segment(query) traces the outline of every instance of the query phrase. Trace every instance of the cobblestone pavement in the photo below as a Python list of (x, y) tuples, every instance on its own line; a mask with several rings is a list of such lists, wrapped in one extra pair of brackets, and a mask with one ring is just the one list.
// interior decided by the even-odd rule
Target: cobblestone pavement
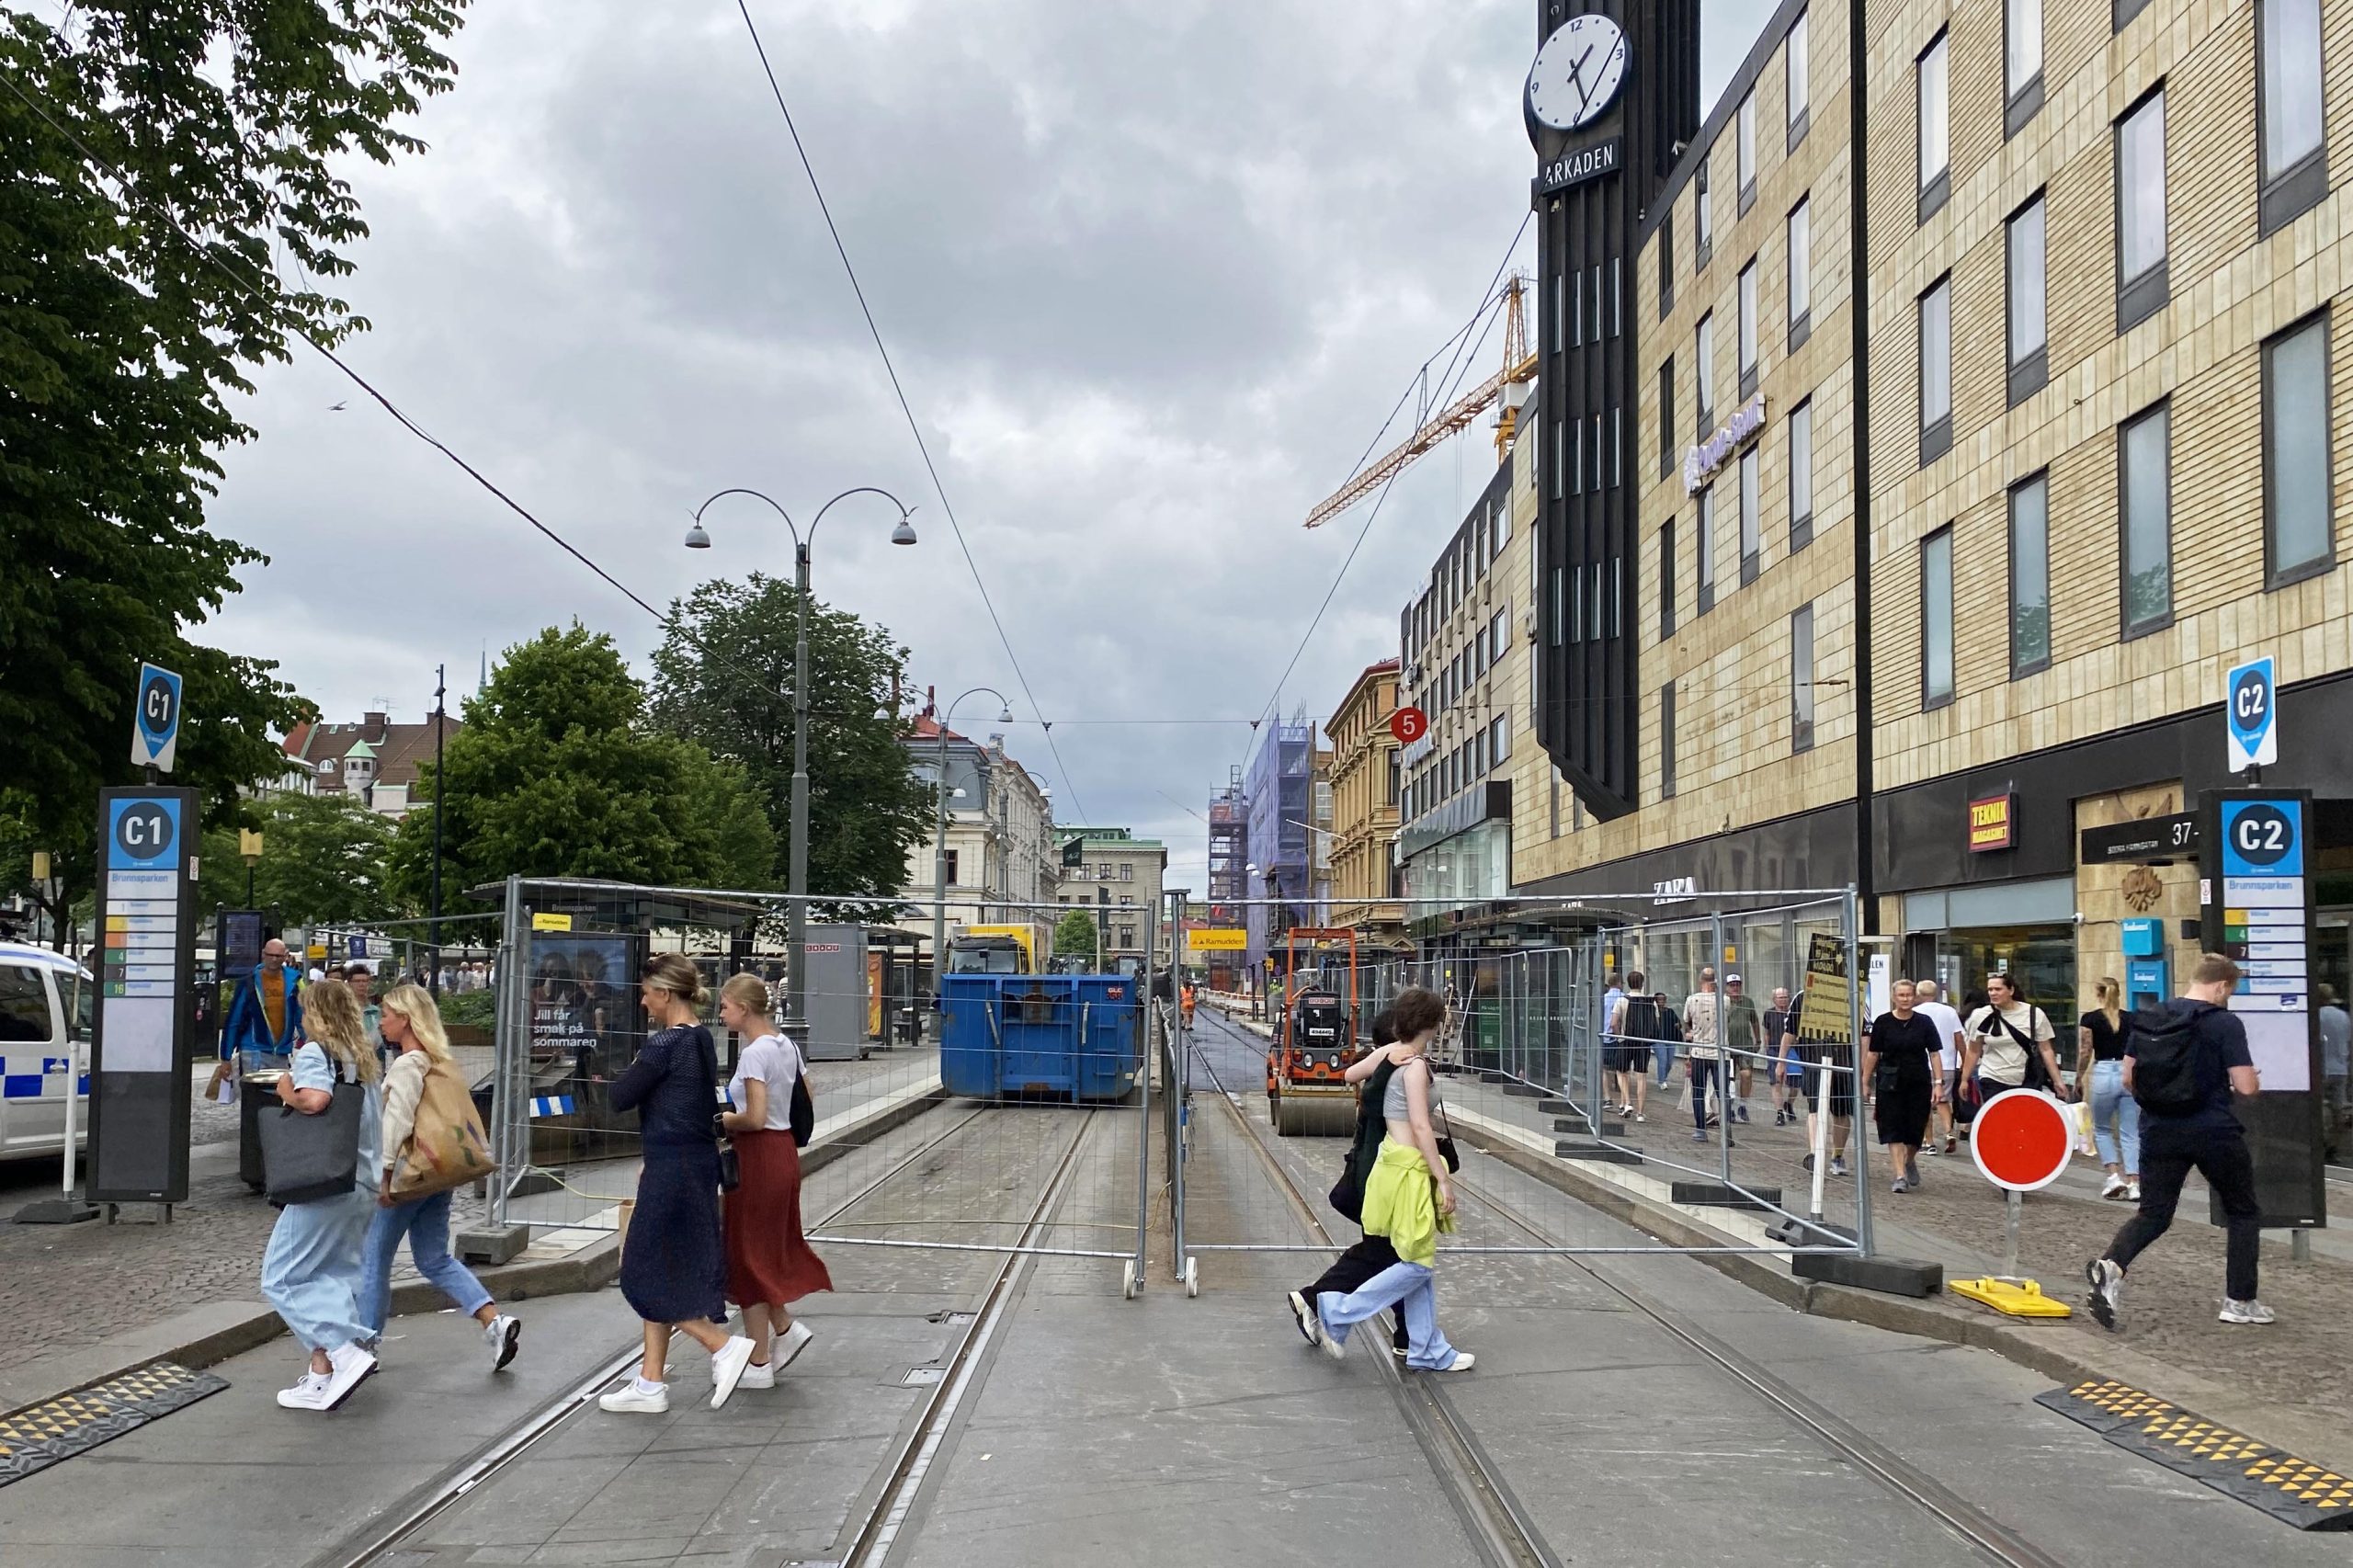
[[(2081, 1312), (2085, 1262), (2100, 1252), (2131, 1213), (2128, 1205), (2097, 1199), (2097, 1163), (2078, 1157), (2061, 1185), (2025, 1198), (2021, 1231), (2021, 1271), (2079, 1309), (2077, 1317), (2047, 1331), (2092, 1335), (2339, 1426), (2346, 1425), (2347, 1392), (2353, 1388), (2353, 1335), (2347, 1332), (2347, 1302), (2353, 1302), (2353, 1265), (2318, 1250), (2309, 1262), (2290, 1262), (2289, 1243), (2272, 1232), (2263, 1247), (2261, 1296), (2279, 1312), (2279, 1323), (2268, 1328), (2226, 1327), (2214, 1320), (2222, 1294), (2224, 1235), (2207, 1221), (2206, 1189), (2194, 1176), (2169, 1233), (2131, 1268), (2118, 1334), (2109, 1335)], [(1954, 1278), (1953, 1247), (1973, 1255), (1971, 1264), (1997, 1269), (2004, 1241), (2004, 1197), (1976, 1170), (1964, 1140), (1954, 1156), (1922, 1159), (1923, 1187), (1903, 1195), (1891, 1194), (1885, 1150), (1870, 1148), (1873, 1213), (1881, 1251), (1904, 1254), (1908, 1239), (1927, 1240)], [(1751, 1100), (1752, 1123), (1734, 1127), (1733, 1172), (1745, 1183), (1782, 1186), (1787, 1205), (1802, 1208), (1807, 1181), (1803, 1127), (1774, 1128), (1769, 1099), (1760, 1092)], [(1715, 1170), (1717, 1151), (1693, 1142), (1688, 1108), (1654, 1093), (1647, 1123), (1627, 1125), (1622, 1142), (1661, 1157)], [(1852, 1180), (1832, 1183), (1824, 1218), (1850, 1224), (1854, 1210)], [(1870, 1111), (1858, 1131), (1868, 1136)]]

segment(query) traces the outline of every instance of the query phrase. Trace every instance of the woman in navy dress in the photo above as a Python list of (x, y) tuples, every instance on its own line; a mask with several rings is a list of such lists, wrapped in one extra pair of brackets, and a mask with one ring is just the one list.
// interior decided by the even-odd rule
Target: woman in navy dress
[(682, 955), (662, 954), (648, 959), (642, 980), (642, 1005), (654, 1030), (634, 1062), (609, 1088), (615, 1110), (640, 1110), (642, 1156), (635, 1210), (624, 1244), (620, 1278), (623, 1295), (643, 1322), (643, 1361), (631, 1383), (601, 1396), (606, 1411), (658, 1414), (668, 1408), (664, 1366), (672, 1332), (683, 1332), (711, 1354), (714, 1409), (723, 1404), (738, 1384), (754, 1349), (753, 1340), (723, 1330), (726, 1273), (718, 1187), (716, 1047), (697, 1014), (707, 997), (699, 970)]

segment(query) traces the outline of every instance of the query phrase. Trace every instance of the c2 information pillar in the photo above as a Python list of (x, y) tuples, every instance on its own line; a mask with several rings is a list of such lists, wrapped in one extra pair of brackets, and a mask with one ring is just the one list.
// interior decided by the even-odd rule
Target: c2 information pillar
[(98, 819), (101, 870), (97, 880), (97, 1000), (90, 1093), (91, 1131), (87, 1197), (97, 1202), (182, 1203), (188, 1197), (191, 1085), (189, 1055), (195, 909), (195, 847), (201, 806), (194, 790), (133, 786), (101, 791)]

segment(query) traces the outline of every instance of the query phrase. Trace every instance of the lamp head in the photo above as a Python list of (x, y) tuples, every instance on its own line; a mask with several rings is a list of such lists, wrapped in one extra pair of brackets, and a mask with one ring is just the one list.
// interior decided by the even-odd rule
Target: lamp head
[(908, 519), (904, 516), (898, 525), (894, 528), (891, 539), (892, 545), (912, 546), (918, 542), (916, 534)]
[(1006, 704), (1001, 710), (997, 722), (1001, 723), (1010, 724), (1015, 722), (1009, 704)]
[(690, 527), (685, 537), (684, 543), (687, 548), (699, 550), (710, 548), (710, 538), (698, 519)]

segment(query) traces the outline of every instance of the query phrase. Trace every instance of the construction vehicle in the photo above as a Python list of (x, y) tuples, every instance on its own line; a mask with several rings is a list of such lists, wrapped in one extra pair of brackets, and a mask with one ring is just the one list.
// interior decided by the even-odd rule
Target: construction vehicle
[(947, 967), (949, 974), (1036, 974), (1037, 935), (1029, 925), (961, 925), (951, 929)]
[(1287, 994), (1266, 1066), (1270, 1120), (1279, 1135), (1346, 1136), (1353, 1131), (1356, 1120), (1356, 1091), (1345, 1079), (1345, 1071), (1359, 1057), (1357, 934), (1350, 928), (1292, 927), (1286, 937)]

